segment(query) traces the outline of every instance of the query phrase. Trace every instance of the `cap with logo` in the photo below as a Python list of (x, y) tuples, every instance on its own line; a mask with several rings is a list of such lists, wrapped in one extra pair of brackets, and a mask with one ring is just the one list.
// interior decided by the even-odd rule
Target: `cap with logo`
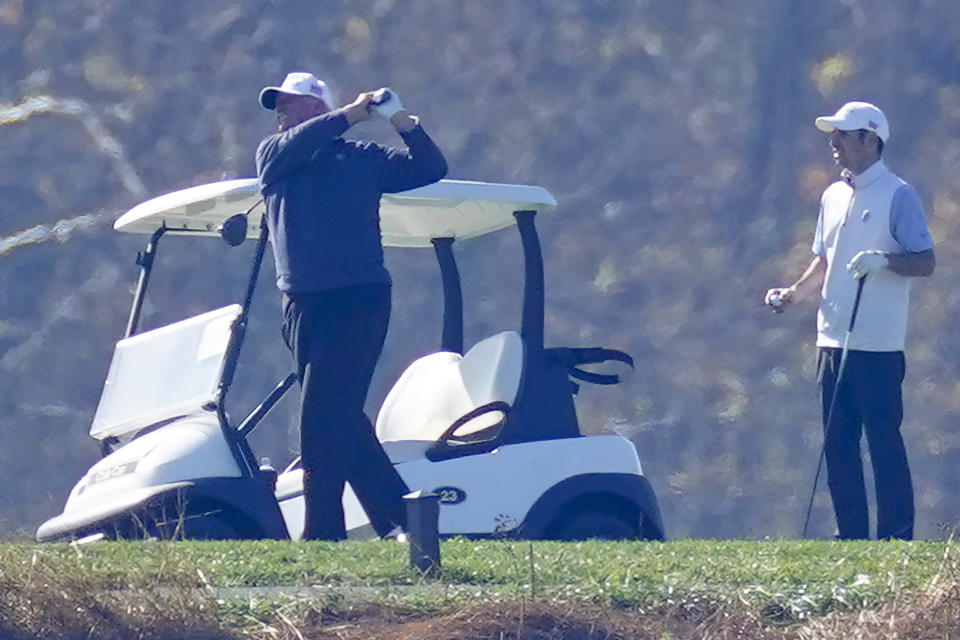
[(263, 88), (259, 95), (260, 104), (267, 109), (273, 110), (276, 105), (276, 97), (278, 93), (304, 96), (309, 95), (323, 100), (331, 110), (335, 108), (332, 92), (327, 84), (310, 73), (300, 72), (294, 72), (288, 74), (279, 87), (272, 86)]
[(815, 121), (816, 128), (827, 133), (835, 130), (848, 131), (861, 130), (873, 131), (885, 143), (889, 137), (889, 127), (886, 117), (880, 109), (872, 104), (864, 102), (848, 102), (839, 109), (835, 115), (818, 117)]

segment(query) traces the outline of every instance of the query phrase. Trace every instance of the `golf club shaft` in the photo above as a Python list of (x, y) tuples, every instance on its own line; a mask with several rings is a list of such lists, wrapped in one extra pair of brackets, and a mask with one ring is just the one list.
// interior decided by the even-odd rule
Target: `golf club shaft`
[(819, 457), (812, 489), (804, 521), (801, 538), (806, 539), (809, 522), (816, 490), (825, 457), (825, 451), (827, 439), (832, 422), (835, 407), (848, 354), (850, 340), (854, 327), (863, 289), (866, 279), (866, 275), (858, 281), (856, 296), (847, 331), (845, 335), (840, 361), (835, 379), (833, 391), (824, 428), (824, 438)]

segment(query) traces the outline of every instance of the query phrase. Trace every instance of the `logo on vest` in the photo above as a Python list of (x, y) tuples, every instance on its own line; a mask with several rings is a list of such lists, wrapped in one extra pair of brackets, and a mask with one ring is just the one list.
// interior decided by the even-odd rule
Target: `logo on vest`
[(867, 208), (862, 212), (861, 217), (861, 221), (865, 222), (869, 221), (871, 216), (870, 212)]

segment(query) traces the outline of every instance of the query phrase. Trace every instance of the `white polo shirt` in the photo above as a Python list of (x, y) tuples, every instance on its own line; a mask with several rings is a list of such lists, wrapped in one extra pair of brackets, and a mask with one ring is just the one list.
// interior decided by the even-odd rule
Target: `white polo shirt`
[[(924, 217), (922, 203), (915, 189), (892, 173), (881, 160), (852, 179), (853, 187), (844, 181), (835, 182), (823, 193), (813, 249), (814, 254), (824, 258), (827, 266), (818, 318), (817, 347), (842, 347), (850, 319), (856, 294), (857, 283), (845, 266), (858, 252), (865, 250), (879, 250), (889, 253), (919, 252), (932, 249), (933, 245)], [(869, 275), (864, 287), (855, 325), (849, 344), (850, 349), (868, 351), (903, 351), (905, 342), (911, 278), (884, 269)]]

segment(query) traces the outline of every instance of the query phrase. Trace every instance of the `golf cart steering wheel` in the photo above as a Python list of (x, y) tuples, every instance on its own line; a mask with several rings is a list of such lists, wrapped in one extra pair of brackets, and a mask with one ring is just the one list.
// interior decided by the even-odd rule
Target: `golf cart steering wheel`
[[(508, 403), (501, 401), (493, 401), (476, 408), (463, 415), (448, 427), (435, 443), (428, 448), (425, 455), (430, 461), (437, 461), (467, 455), (486, 452), (495, 448), (498, 442), (498, 437), (506, 422), (511, 407)], [(502, 418), (494, 424), (474, 431), (458, 434), (459, 430), (478, 417), (495, 412), (502, 412)]]

